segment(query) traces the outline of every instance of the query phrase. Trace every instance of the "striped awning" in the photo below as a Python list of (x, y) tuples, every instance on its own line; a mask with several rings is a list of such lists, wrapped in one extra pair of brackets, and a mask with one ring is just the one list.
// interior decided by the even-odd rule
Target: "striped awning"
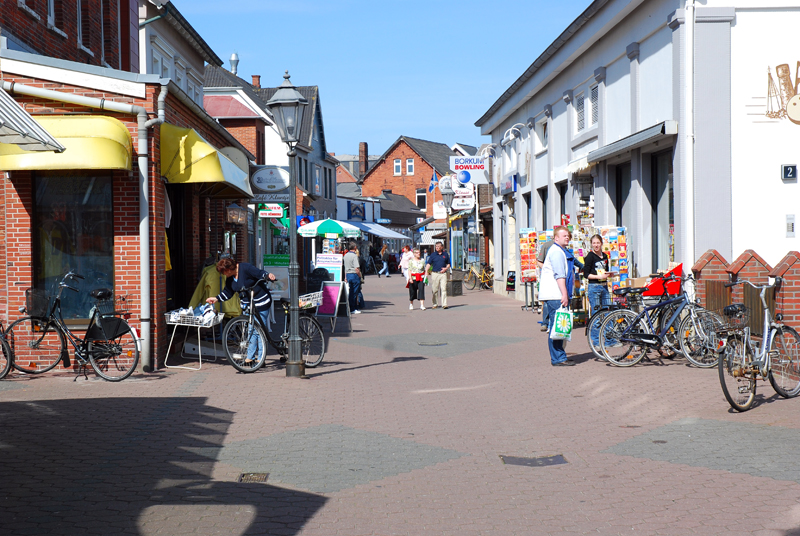
[(51, 135), (7, 93), (0, 88), (0, 143), (16, 145), (21, 149), (27, 151), (54, 151), (60, 153), (66, 149)]

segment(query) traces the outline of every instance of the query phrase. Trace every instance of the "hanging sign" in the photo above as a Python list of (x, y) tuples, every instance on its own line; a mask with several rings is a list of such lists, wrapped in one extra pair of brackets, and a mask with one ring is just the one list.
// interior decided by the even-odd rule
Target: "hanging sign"
[(457, 181), (453, 181), (453, 189), (455, 193), (451, 207), (452, 211), (471, 210), (475, 208), (475, 185), (471, 183), (462, 184)]
[(254, 166), (250, 179), (251, 188), (254, 194), (254, 196), (251, 202), (285, 202), (290, 200), (290, 192), (289, 188), (290, 180), (289, 174), (287, 170), (279, 166)]
[(450, 169), (455, 172), (457, 181), (463, 184), (471, 183), (472, 184), (488, 184), (485, 159), (475, 156), (464, 157), (462, 156), (450, 156)]
[(438, 220), (439, 219), (447, 219), (447, 211), (444, 205), (444, 201), (439, 200), (434, 203), (433, 208), (433, 218)]
[(267, 203), (260, 209), (258, 214), (260, 218), (282, 218), (284, 209), (282, 205), (275, 203)]

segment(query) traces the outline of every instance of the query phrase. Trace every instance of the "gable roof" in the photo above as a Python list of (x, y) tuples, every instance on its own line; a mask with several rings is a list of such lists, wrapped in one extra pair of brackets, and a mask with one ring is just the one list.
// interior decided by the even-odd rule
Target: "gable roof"
[(347, 166), (340, 164), (336, 166), (336, 180), (337, 184), (352, 183), (357, 182), (357, 178), (351, 173)]
[(459, 148), (465, 152), (467, 156), (473, 156), (477, 155), (478, 150), (479, 149), (473, 146), (461, 143), (456, 143), (452, 148), (455, 152)]
[(203, 101), (204, 107), (208, 114), (218, 119), (227, 118), (262, 118), (257, 113), (234, 97), (229, 95), (205, 95)]
[[(324, 136), (324, 129), (322, 123), (322, 118), (321, 105), (319, 99), (319, 90), (318, 86), (296, 86), (296, 88), (308, 101), (308, 105), (303, 115), (303, 119), (300, 132), (300, 141), (297, 145), (307, 150), (313, 149), (313, 129), (317, 114), (319, 114), (320, 126), (321, 142), (323, 154), (327, 154)], [(278, 88), (253, 88), (256, 93), (265, 104), (276, 93)]]
[(222, 67), (211, 65), (206, 65), (205, 72), (204, 89), (216, 88), (241, 89), (245, 94), (249, 98), (272, 119), (272, 116), (266, 106), (266, 101), (261, 98), (256, 92), (254, 87), (246, 81)]
[(576, 33), (596, 15), (610, 0), (594, 0), (571, 24), (559, 36), (495, 102), (474, 124), (477, 128), (483, 126), (506, 102), (510, 100), (517, 91), (551, 58), (570, 40), (572, 36)]
[(450, 165), (449, 156), (460, 156), (444, 143), (434, 142), (404, 136), (400, 136), (383, 154), (378, 161), (373, 164), (359, 182), (361, 184), (388, 156), (401, 142), (405, 142), (411, 148), (440, 175), (449, 173), (450, 169)]

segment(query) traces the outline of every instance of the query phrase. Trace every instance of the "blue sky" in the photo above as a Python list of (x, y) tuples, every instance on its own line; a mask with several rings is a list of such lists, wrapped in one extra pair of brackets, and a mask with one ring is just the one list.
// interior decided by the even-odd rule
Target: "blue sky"
[(288, 69), (296, 85), (319, 85), (328, 152), (357, 154), (360, 141), (368, 141), (370, 154), (381, 154), (401, 135), (452, 144), (459, 142), (477, 146), (487, 140), (473, 124), (493, 103), (589, 4), (590, 0), (523, 0), (512, 5), (482, 1), (402, 0), (393, 2), (356, 0), (227, 0), (174, 0), (177, 7), (230, 69), (229, 58), (235, 50), (240, 57), (239, 76), (249, 81), (252, 74), (260, 74), (262, 86), (279, 86), (284, 70)]

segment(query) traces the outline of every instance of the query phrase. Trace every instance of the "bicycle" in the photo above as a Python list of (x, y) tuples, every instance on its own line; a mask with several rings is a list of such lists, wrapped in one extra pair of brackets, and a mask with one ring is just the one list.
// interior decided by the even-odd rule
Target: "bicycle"
[(1, 321), (0, 323), (0, 349), (3, 353), (0, 353), (0, 379), (5, 378), (11, 369), (13, 361), (13, 356), (10, 347), (5, 339), (5, 329), (4, 331)]
[(62, 362), (65, 367), (71, 367), (67, 341), (73, 346), (75, 359), (86, 377), (86, 369), (89, 364), (97, 375), (108, 381), (116, 382), (124, 380), (133, 373), (138, 363), (140, 354), (139, 341), (134, 330), (122, 317), (129, 317), (128, 310), (116, 310), (115, 303), (125, 303), (127, 297), (115, 301), (111, 289), (94, 289), (88, 294), (96, 301), (90, 312), (89, 323), (82, 339), (64, 323), (61, 307), (61, 296), (64, 288), (78, 293), (78, 289), (66, 283), (85, 277), (70, 271), (59, 282), (57, 292), (52, 302), (42, 289), (26, 289), (26, 306), (19, 311), (30, 315), (18, 319), (6, 329), (5, 338), (11, 349), (13, 366), (22, 373), (37, 374), (47, 372)]
[[(260, 314), (255, 310), (253, 296), (256, 287), (266, 281), (261, 279), (251, 287), (239, 290), (240, 299), (250, 304), (247, 311), (227, 323), (222, 334), (223, 344), (228, 361), (239, 371), (245, 373), (255, 372), (265, 363), (267, 351), (266, 342), (280, 354), (280, 360), (285, 363), (288, 353), (290, 320), (289, 301), (283, 297), (279, 301), (284, 313), (284, 329), (279, 338), (273, 338), (268, 328), (264, 325)], [(325, 350), (325, 342), (322, 327), (318, 320), (306, 311), (300, 310), (298, 330), (301, 340), (301, 354), (306, 368), (314, 368), (323, 361)], [(301, 309), (317, 306), (321, 303), (322, 293), (318, 292), (299, 297)]]
[(769, 379), (770, 383), (777, 394), (784, 398), (792, 398), (800, 394), (800, 335), (792, 328), (783, 324), (781, 313), (776, 314), (774, 321), (765, 299), (767, 289), (774, 288), (778, 292), (783, 280), (778, 277), (773, 284), (759, 286), (745, 280), (724, 284), (728, 288), (745, 283), (759, 291), (760, 300), (764, 309), (763, 324), (763, 338), (760, 345), (752, 340), (750, 327), (746, 324), (749, 312), (744, 304), (738, 303), (727, 306), (722, 313), (731, 320), (726, 334), (719, 365), (719, 376), (722, 389), (726, 399), (734, 410), (741, 412), (749, 410), (754, 402), (756, 391), (756, 382), (759, 376), (764, 380)]
[[(657, 303), (646, 307), (638, 314), (626, 308), (608, 313), (600, 326), (600, 349), (603, 356), (612, 364), (619, 366), (631, 366), (639, 362), (646, 354), (649, 349), (656, 349), (662, 356), (665, 351), (678, 352), (678, 345), (684, 345), (679, 336), (682, 332), (674, 327), (688, 320), (680, 318), (686, 309), (690, 315), (686, 318), (696, 317), (694, 322), (699, 322), (696, 318), (703, 309), (690, 300), (686, 291), (682, 290), (679, 297), (668, 299), (663, 299)], [(710, 361), (696, 359), (693, 355), (683, 353), (692, 364), (706, 369), (716, 365), (716, 360)], [(674, 280), (685, 281), (690, 278), (681, 278), (673, 275), (664, 279), (665, 283)]]
[(482, 289), (493, 289), (494, 273), (492, 268), (485, 263), (481, 263), (481, 270), (479, 273), (473, 264), (470, 269), (467, 275), (464, 279), (464, 285), (469, 290), (474, 290), (478, 285)]

